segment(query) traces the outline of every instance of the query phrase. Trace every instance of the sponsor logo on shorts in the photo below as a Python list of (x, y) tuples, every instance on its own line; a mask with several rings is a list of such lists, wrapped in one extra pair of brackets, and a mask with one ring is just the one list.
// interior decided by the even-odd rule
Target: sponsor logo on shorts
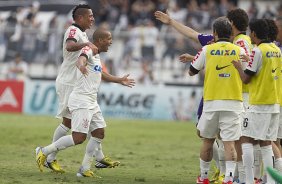
[(83, 119), (83, 121), (82, 125), (84, 128), (88, 128), (89, 122), (89, 120), (87, 119)]

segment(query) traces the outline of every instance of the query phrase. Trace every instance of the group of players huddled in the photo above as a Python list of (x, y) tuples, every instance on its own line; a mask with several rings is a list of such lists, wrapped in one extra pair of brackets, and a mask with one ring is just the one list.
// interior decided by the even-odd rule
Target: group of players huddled
[[(181, 62), (187, 62), (192, 60), (189, 71), (189, 75), (192, 76), (203, 70), (205, 75), (203, 93), (203, 99), (198, 109), (199, 120), (197, 126), (198, 134), (202, 139), (202, 144), (200, 152), (200, 175), (197, 179), (196, 184), (208, 184), (212, 182), (221, 184), (230, 184), (234, 183), (247, 184), (262, 183), (275, 184), (275, 182), (266, 171), (267, 167), (275, 168), (282, 173), (282, 165), (280, 139), (282, 138), (282, 67), (281, 48), (278, 41), (276, 41), (279, 30), (282, 31), (282, 18), (277, 18), (276, 22), (269, 19), (256, 19), (249, 21), (247, 13), (243, 10), (238, 8), (229, 11), (226, 17), (220, 17), (215, 20), (212, 27), (213, 31), (213, 35), (204, 35), (178, 22), (170, 17), (168, 13), (164, 13), (159, 11), (155, 12), (156, 18), (166, 24), (173, 27), (179, 32), (200, 43), (203, 47), (195, 57), (189, 54), (184, 54), (179, 57)], [(216, 161), (217, 170), (213, 178), (209, 179), (208, 176), (212, 158)], [(249, 37), (246, 33), (249, 26)]]
[[(202, 146), (200, 152), (200, 175), (197, 179), (197, 184), (207, 184), (211, 182), (223, 184), (242, 183), (248, 184), (261, 183), (274, 184), (275, 182), (265, 171), (267, 167), (274, 168), (282, 172), (282, 162), (280, 140), (282, 136), (282, 61), (279, 43), (276, 39), (277, 35), (282, 28), (282, 17), (276, 20), (256, 19), (249, 21), (247, 13), (240, 8), (229, 11), (226, 17), (218, 17), (213, 24), (213, 34), (209, 35), (201, 34), (171, 18), (168, 13), (156, 11), (154, 16), (162, 22), (173, 27), (179, 32), (200, 43), (203, 47), (195, 57), (187, 53), (179, 56), (180, 62), (187, 62), (193, 60), (189, 70), (189, 75), (195, 75), (201, 70), (205, 70), (203, 98), (199, 108), (199, 121), (197, 125), (198, 134), (202, 139)], [(88, 134), (91, 135), (87, 145), (84, 158), (77, 175), (87, 177), (97, 177), (90, 168), (94, 156), (96, 160), (95, 167), (100, 168), (117, 167), (120, 163), (103, 155), (101, 143), (104, 137), (104, 129), (106, 125), (97, 101), (97, 94), (101, 79), (131, 87), (136, 83), (126, 75), (122, 77), (117, 77), (104, 72), (100, 60), (99, 53), (107, 51), (112, 42), (111, 33), (104, 28), (97, 28), (93, 35), (93, 43), (89, 42), (85, 30), (90, 28), (94, 21), (92, 10), (88, 5), (77, 5), (73, 11), (74, 24), (69, 27), (64, 35), (63, 52), (64, 59), (56, 81), (56, 89), (59, 101), (58, 117), (63, 118), (63, 121), (54, 132), (53, 143), (47, 146), (36, 148), (36, 161), (41, 172), (44, 166), (56, 172), (65, 172), (56, 160), (56, 152), (84, 142)], [(208, 178), (212, 157), (216, 161), (217, 171), (212, 179)], [(66, 135), (71, 128), (72, 134)], [(249, 26), (249, 36), (246, 34)]]

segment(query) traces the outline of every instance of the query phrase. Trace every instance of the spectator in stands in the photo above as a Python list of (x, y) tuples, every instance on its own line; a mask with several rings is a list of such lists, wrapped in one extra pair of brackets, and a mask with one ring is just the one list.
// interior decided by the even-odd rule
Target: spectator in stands
[(153, 72), (153, 68), (152, 63), (154, 62), (155, 58), (155, 46), (157, 46), (158, 38), (158, 34), (159, 34), (158, 30), (154, 25), (153, 21), (151, 20), (145, 20), (144, 22), (144, 26), (141, 26), (139, 30), (139, 34), (141, 43), (142, 67), (143, 72), (139, 79), (139, 82), (144, 83), (146, 78), (149, 77), (149, 81), (147, 82), (152, 82), (154, 81)]
[(26, 62), (22, 60), (22, 58), (20, 54), (18, 52), (15, 56), (15, 59), (9, 63), (8, 62), (7, 75), (7, 79), (10, 80), (23, 80), (27, 79), (28, 70), (28, 66)]

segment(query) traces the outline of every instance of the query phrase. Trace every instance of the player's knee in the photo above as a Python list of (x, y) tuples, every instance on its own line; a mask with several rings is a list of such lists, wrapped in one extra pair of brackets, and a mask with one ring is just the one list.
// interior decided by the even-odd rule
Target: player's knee
[(71, 128), (71, 119), (70, 119), (63, 117), (63, 121), (62, 124), (69, 128), (70, 130)]
[(100, 139), (104, 139), (105, 135), (105, 131), (104, 128), (101, 128), (97, 129), (92, 132), (91, 133), (92, 136)]
[(81, 144), (86, 140), (87, 134), (74, 132), (72, 134), (74, 143), (76, 144), (74, 145)]

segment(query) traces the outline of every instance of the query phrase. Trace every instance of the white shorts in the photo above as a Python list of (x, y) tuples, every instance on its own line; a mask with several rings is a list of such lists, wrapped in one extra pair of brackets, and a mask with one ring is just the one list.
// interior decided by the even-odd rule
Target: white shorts
[(246, 112), (249, 107), (249, 93), (243, 93), (243, 106), (244, 110), (240, 115), (241, 121), (240, 119), (241, 124), (241, 128), (244, 127), (242, 126), (244, 121), (245, 121), (246, 116)]
[(101, 111), (99, 106), (98, 106), (94, 109), (76, 109), (71, 112), (72, 114), (72, 132), (78, 132), (87, 134), (99, 128), (104, 128), (106, 127), (106, 123), (104, 119)]
[(240, 120), (241, 120), (239, 112), (227, 111), (215, 111), (213, 112), (203, 112), (202, 116), (201, 117), (197, 126), (197, 128), (200, 132), (200, 135), (205, 138), (216, 138), (216, 137), (219, 133), (222, 140), (225, 141), (232, 141), (239, 140), (241, 133)]
[(246, 117), (243, 123), (242, 132), (242, 136), (250, 137), (256, 140), (265, 140), (274, 141), (278, 138), (277, 137), (279, 122), (279, 113), (264, 113), (246, 112)]
[(279, 124), (277, 138), (282, 139), (282, 107), (280, 107), (279, 120)]
[(61, 84), (63, 83), (56, 82), (56, 92), (58, 97), (58, 101), (59, 105), (56, 117), (58, 118), (62, 118), (64, 117), (70, 119), (71, 119), (72, 116), (70, 112), (67, 107), (69, 98), (70, 95), (73, 90), (74, 87), (69, 85)]

